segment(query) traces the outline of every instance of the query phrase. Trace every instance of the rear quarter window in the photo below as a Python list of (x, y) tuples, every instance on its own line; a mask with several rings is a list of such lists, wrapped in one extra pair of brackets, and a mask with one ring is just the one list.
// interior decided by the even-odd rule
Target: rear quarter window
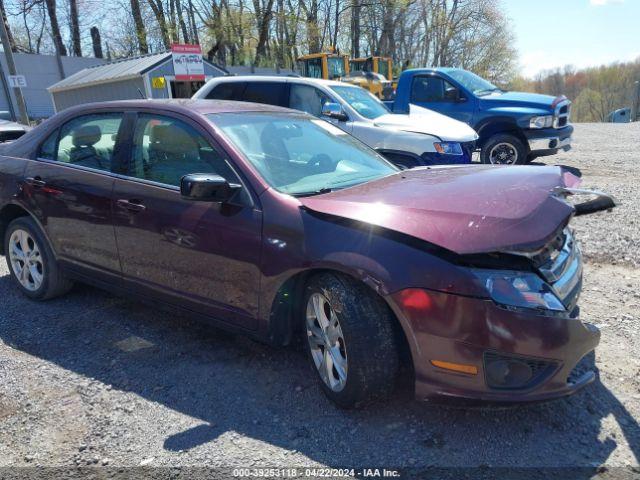
[(206, 97), (207, 99), (228, 100), (233, 100), (237, 101), (241, 100), (246, 84), (245, 82), (226, 82), (220, 84), (215, 87), (208, 93)]

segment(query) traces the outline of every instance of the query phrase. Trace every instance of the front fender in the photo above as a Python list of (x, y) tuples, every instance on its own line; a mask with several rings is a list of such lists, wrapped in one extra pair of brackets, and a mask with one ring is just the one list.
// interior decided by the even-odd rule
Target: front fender
[(397, 129), (393, 129), (386, 127), (379, 127), (364, 125), (354, 125), (352, 134), (357, 138), (362, 141), (375, 150), (382, 150), (404, 152), (419, 156), (426, 152), (435, 152), (434, 142), (440, 141), (440, 138), (434, 135), (419, 133), (407, 132)]
[(261, 198), (264, 208), (264, 224), (259, 317), (261, 328), (268, 332), (271, 313), (279, 292), (285, 283), (295, 276), (320, 270), (331, 270), (349, 275), (368, 285), (383, 297), (403, 289), (411, 287), (458, 293), (474, 296), (485, 296), (476, 280), (465, 268), (457, 266), (443, 257), (437, 247), (407, 236), (362, 222), (355, 222), (339, 217), (324, 215), (302, 208), (298, 199), (270, 190)]

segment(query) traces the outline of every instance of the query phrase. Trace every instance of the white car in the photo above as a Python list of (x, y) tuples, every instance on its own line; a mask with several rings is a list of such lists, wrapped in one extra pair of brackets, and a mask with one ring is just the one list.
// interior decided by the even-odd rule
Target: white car
[(10, 121), (6, 120), (0, 120), (0, 143), (4, 143), (13, 141), (19, 138), (30, 130), (31, 130), (31, 127), (15, 122)]
[(363, 88), (335, 81), (296, 77), (241, 76), (211, 78), (192, 98), (244, 101), (275, 105), (303, 111), (325, 119), (359, 139), (399, 166), (409, 168), (421, 165), (470, 163), (478, 134), (466, 124), (430, 110), (412, 105), (409, 114), (394, 114), (379, 100)]

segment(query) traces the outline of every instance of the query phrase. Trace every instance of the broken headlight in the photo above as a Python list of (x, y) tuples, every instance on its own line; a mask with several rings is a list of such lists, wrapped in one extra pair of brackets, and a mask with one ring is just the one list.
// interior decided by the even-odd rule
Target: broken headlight
[(491, 297), (496, 303), (507, 306), (558, 311), (565, 311), (565, 307), (548, 285), (536, 273), (513, 271), (472, 269), (473, 273), (482, 283)]

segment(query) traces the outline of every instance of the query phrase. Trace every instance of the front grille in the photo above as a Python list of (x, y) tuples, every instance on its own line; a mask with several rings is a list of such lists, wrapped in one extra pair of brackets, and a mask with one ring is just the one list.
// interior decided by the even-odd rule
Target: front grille
[(582, 258), (580, 250), (570, 230), (567, 228), (549, 244), (549, 246), (534, 258), (534, 263), (542, 276), (549, 284), (568, 310), (575, 307), (581, 289), (582, 277)]
[(570, 114), (571, 110), (571, 101), (566, 100), (557, 105), (554, 114), (554, 121), (553, 125), (555, 129), (566, 127), (569, 123)]

